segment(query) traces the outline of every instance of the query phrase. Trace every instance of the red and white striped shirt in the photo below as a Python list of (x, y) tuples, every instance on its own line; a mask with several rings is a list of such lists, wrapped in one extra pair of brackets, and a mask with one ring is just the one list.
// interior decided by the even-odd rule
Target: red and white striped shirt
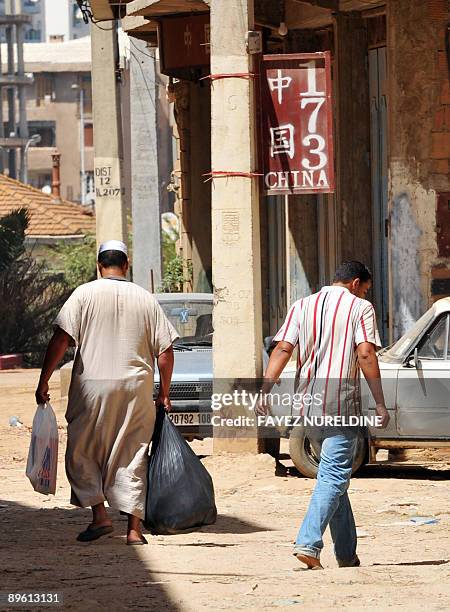
[[(370, 342), (377, 348), (381, 347), (373, 305), (366, 300), (354, 296), (347, 288), (335, 285), (323, 287), (319, 292), (295, 302), (290, 309), (283, 325), (275, 336), (273, 341), (286, 341), (294, 346), (298, 346), (297, 369), (295, 392), (308, 398), (302, 405), (301, 413), (307, 415), (327, 414), (348, 416), (360, 413), (359, 371), (356, 348), (361, 342)], [(313, 403), (309, 399), (312, 395), (316, 398)]]

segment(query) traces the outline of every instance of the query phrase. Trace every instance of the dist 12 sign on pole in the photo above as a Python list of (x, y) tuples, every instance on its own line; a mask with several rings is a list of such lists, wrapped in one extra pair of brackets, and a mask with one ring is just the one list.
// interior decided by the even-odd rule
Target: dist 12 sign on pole
[(330, 52), (307, 54), (267, 55), (262, 57), (260, 82), (263, 179), (265, 193), (269, 195), (288, 194), (329, 193), (335, 191), (333, 144)]

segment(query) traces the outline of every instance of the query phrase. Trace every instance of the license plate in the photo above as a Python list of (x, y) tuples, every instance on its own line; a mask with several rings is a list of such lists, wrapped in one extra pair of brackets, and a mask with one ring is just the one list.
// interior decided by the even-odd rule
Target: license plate
[(202, 413), (194, 412), (190, 413), (184, 412), (170, 412), (169, 417), (174, 424), (178, 426), (196, 426), (207, 425), (211, 424), (211, 417), (210, 413)]

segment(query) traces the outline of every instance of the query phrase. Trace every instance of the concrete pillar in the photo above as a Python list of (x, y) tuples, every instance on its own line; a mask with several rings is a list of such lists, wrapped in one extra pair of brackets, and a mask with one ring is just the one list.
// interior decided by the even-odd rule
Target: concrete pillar
[(94, 172), (96, 196), (95, 200), (97, 245), (111, 238), (127, 242), (126, 212), (124, 203), (122, 183), (122, 147), (120, 101), (116, 69), (118, 53), (115, 22), (102, 22), (101, 27), (91, 26), (93, 112), (94, 134)]
[[(258, 182), (256, 178), (230, 177), (215, 179), (212, 191), (212, 263), (215, 300), (214, 323), (214, 350), (213, 365), (215, 381), (232, 377), (252, 378), (262, 374), (262, 341), (260, 231)], [(227, 78), (214, 81), (211, 93), (212, 117), (211, 136), (212, 170), (250, 173), (256, 170), (254, 110), (254, 83), (251, 79)], [(246, 53), (246, 32), (254, 28), (253, 13), (253, 0), (211, 0), (211, 74), (254, 72), (253, 58)], [(255, 430), (248, 432), (248, 438), (214, 438), (214, 449), (235, 452), (247, 451), (258, 452), (261, 448)]]
[[(7, 137), (16, 136), (16, 123), (15, 100), (15, 88), (10, 86), (7, 90), (8, 120), (7, 125)], [(11, 25), (6, 28), (7, 54), (7, 75), (14, 76), (14, 27)], [(8, 158), (9, 178), (17, 178), (17, 158), (15, 149), (11, 148), (8, 152)], [(12, 12), (6, 12), (6, 14), (12, 14)]]
[[(0, 85), (0, 138), (4, 138), (5, 135), (4, 130), (3, 106), (3, 89)], [(0, 173), (4, 173), (6, 159), (6, 155), (4, 149), (0, 147)], [(0, 66), (2, 66), (2, 62), (1, 45), (0, 46)], [(0, 73), (4, 72), (0, 67)]]
[(158, 118), (158, 81), (156, 71), (155, 49), (148, 49), (144, 41), (133, 39), (131, 48), (130, 67), (131, 177), (132, 192), (131, 196), (133, 224), (133, 281), (146, 289), (151, 289), (151, 277), (153, 277), (155, 291), (161, 283), (161, 223), (160, 180), (158, 163), (159, 151), (157, 124)]
[[(20, 138), (29, 139), (28, 127), (26, 111), (26, 93), (25, 86), (23, 85), (18, 87), (19, 107), (19, 132)], [(24, 37), (24, 26), (21, 24), (16, 24), (16, 31), (17, 53), (17, 72), (18, 76), (23, 77), (25, 73), (24, 66), (24, 55), (23, 51)], [(21, 147), (20, 152), (20, 180), (24, 183), (26, 175), (26, 152), (25, 147)]]

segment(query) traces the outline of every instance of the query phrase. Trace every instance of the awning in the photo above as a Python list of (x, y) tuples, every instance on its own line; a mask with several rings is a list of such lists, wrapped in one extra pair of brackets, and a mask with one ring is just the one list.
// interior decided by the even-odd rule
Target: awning
[(97, 21), (117, 19), (124, 16), (125, 12), (125, 5), (131, 0), (123, 0), (119, 3), (115, 0), (89, 0), (90, 7), (94, 18)]
[(142, 16), (149, 18), (157, 18), (169, 15), (180, 14), (190, 14), (198, 12), (205, 12), (209, 11), (209, 0), (132, 0), (127, 7), (127, 15)]
[(130, 36), (145, 41), (151, 45), (149, 46), (158, 46), (158, 26), (156, 22), (147, 19), (141, 16), (127, 16), (122, 18), (121, 22), (121, 26), (124, 32), (125, 32)]

